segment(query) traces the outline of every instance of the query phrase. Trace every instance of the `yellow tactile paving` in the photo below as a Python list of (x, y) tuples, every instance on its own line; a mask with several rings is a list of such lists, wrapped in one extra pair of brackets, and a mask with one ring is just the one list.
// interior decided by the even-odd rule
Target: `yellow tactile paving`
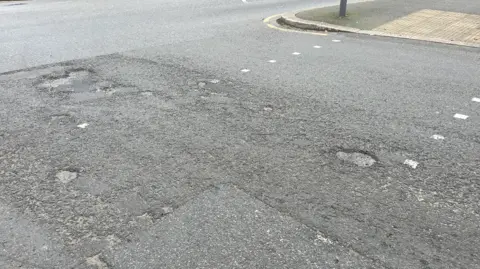
[(372, 30), (391, 34), (417, 37), (420, 39), (436, 39), (480, 44), (480, 15), (450, 12), (435, 10), (421, 10), (411, 14), (390, 22), (389, 22)]

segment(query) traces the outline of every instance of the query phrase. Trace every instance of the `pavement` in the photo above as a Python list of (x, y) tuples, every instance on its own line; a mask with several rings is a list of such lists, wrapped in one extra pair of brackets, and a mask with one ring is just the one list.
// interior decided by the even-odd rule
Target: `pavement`
[(460, 3), (456, 1), (416, 1), (410, 0), (406, 1), (381, 0), (348, 4), (347, 16), (342, 18), (338, 14), (339, 10), (338, 6), (322, 7), (305, 10), (296, 13), (288, 24), (294, 26), (295, 18), (301, 19), (306, 26), (319, 22), (320, 29), (335, 30), (351, 32), (360, 32), (368, 34), (387, 35), (393, 35), (415, 39), (448, 43), (455, 42), (480, 46), (480, 7), (472, 1), (464, 1)]
[[(12, 9), (2, 8), (1, 45), (15, 43), (33, 46), (23, 54), (27, 62), (16, 62), (4, 51), (0, 52), (0, 94), (0, 241), (0, 264), (2, 268), (64, 268), (87, 269), (154, 268), (479, 268), (479, 182), (480, 119), (478, 49), (418, 41), (343, 33), (313, 34), (269, 27), (261, 20), (271, 15), (307, 8), (311, 1), (224, 1), (168, 2), (163, 7), (147, 1), (132, 12), (125, 10), (132, 1), (116, 1), (93, 5), (87, 1), (34, 2)], [(77, 46), (60, 48), (76, 35)], [(179, 19), (171, 24), (162, 24), (162, 16)], [(57, 31), (59, 27), (74, 25), (69, 31)], [(91, 47), (103, 40), (104, 47)], [(27, 39), (34, 29), (41, 31)], [(54, 24), (61, 17), (63, 24)]]

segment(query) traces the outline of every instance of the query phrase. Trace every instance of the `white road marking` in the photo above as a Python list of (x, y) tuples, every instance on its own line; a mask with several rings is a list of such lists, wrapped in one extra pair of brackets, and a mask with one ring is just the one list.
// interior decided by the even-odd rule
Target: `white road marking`
[(293, 52), (292, 55), (300, 55), (302, 53), (297, 52)]
[(468, 118), (469, 116), (461, 114), (458, 114), (458, 113), (454, 115), (455, 118), (462, 119), (464, 120)]
[(475, 102), (480, 102), (480, 98), (472, 98), (472, 101)]
[(337, 43), (341, 42), (341, 40), (340, 40), (335, 39), (333, 40), (331, 41)]
[(144, 92), (139, 93), (144, 96), (153, 96), (153, 92), (148, 91), (144, 91)]
[(245, 4), (248, 4), (247, 0), (243, 0), (241, 1)]
[(214, 79), (210, 81), (211, 83), (216, 84), (220, 82), (220, 80), (216, 79)]
[(404, 165), (405, 164), (409, 166), (414, 169), (416, 169), (419, 163), (415, 161), (407, 159), (407, 160), (404, 161)]
[(267, 62), (272, 63), (276, 63), (276, 60), (270, 60)]
[(318, 49), (321, 48), (322, 48), (322, 46), (316, 45), (312, 47)]
[(76, 126), (79, 128), (80, 128), (84, 129), (88, 126), (90, 125), (88, 123), (84, 123)]
[(251, 71), (248, 69), (242, 69), (241, 72), (246, 73)]
[(268, 106), (267, 106), (262, 109), (265, 111), (271, 111), (274, 109), (272, 107)]
[(443, 140), (446, 138), (444, 136), (436, 134), (435, 134), (430, 137), (436, 140)]

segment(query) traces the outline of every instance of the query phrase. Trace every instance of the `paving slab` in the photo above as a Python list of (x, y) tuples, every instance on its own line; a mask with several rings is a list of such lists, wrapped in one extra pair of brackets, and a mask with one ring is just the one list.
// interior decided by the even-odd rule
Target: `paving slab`
[(347, 12), (347, 16), (344, 18), (339, 17), (339, 9), (338, 5), (315, 8), (297, 12), (296, 16), (302, 19), (315, 21), (319, 21), (339, 25), (367, 30), (371, 30), (384, 24), (424, 9), (444, 11), (459, 13), (472, 14), (480, 15), (480, 6), (474, 1), (463, 0), (453, 1), (449, 1), (425, 0), (421, 1), (409, 0), (400, 1), (392, 0), (378, 0), (376, 1), (357, 1), (359, 2), (348, 1)]
[(403, 1), (381, 0), (377, 1), (367, 1), (349, 4), (347, 10), (347, 16), (341, 18), (338, 13), (338, 6), (322, 7), (310, 9), (295, 13), (284, 13), (280, 19), (283, 24), (309, 30), (350, 32), (374, 35), (386, 36), (420, 40), (451, 44), (471, 46), (476, 47), (480, 45), (480, 8), (471, 1), (444, 1), (413, 1), (409, 0)]
[(412, 13), (404, 17), (389, 22), (374, 29), (374, 31), (379, 31), (393, 34), (413, 36), (417, 36), (420, 38), (435, 38), (453, 41), (470, 42), (480, 44), (480, 15), (426, 9)]

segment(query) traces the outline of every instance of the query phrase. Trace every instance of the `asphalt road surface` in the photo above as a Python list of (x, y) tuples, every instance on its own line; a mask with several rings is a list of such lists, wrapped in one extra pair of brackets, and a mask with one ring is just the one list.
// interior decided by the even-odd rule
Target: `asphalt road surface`
[(268, 16), (323, 3), (318, 1), (206, 1), (37, 1), (14, 5), (10, 2), (0, 3), (0, 217), (0, 268), (72, 268), (76, 269), (171, 268), (480, 268), (480, 99), (480, 49), (350, 34), (313, 34), (274, 30), (261, 21)]

